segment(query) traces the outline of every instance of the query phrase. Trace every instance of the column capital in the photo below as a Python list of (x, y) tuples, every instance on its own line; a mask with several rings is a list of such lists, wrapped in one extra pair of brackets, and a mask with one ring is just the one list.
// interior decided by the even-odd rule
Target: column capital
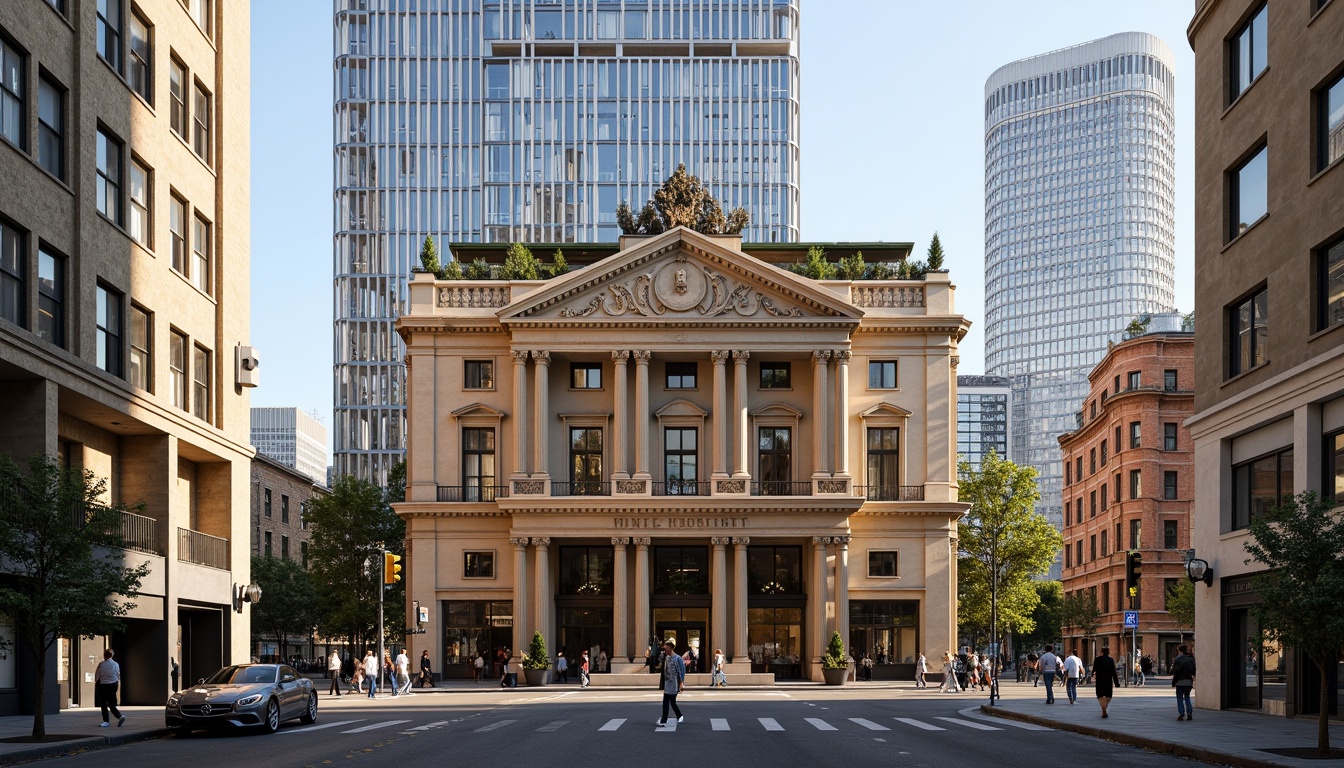
[(737, 361), (744, 361), (750, 358), (750, 352), (746, 350), (733, 350), (732, 355), (733, 359)]
[(611, 542), (614, 547), (621, 548), (625, 547), (630, 543), (631, 539), (627, 537), (612, 537)]
[(953, 369), (956, 369), (959, 365), (960, 360), (960, 356), (956, 355), (952, 355), (950, 358), (950, 364)]
[(832, 358), (838, 362), (843, 364), (848, 362), (851, 358), (852, 354), (851, 350), (833, 350), (831, 353)]
[(532, 358), (537, 365), (549, 365), (550, 361), (550, 352), (547, 350), (533, 350), (531, 353)]
[(531, 543), (539, 548), (548, 548), (551, 542), (551, 537), (535, 537), (531, 539)]
[(833, 537), (831, 542), (844, 548), (847, 548), (851, 540), (851, 536), (846, 535)]
[(621, 364), (625, 363), (628, 359), (630, 354), (629, 350), (611, 350), (611, 357), (616, 363)]
[(717, 548), (723, 548), (730, 544), (732, 540), (730, 537), (712, 537), (711, 540), (712, 545)]
[(528, 545), (530, 540), (525, 537), (520, 538), (510, 538), (509, 543), (514, 546), (517, 550), (521, 551), (525, 550)]
[(649, 363), (651, 356), (651, 350), (634, 350), (629, 353), (635, 361), (637, 365), (646, 365)]
[(823, 547), (831, 542), (831, 537), (825, 536), (819, 537), (813, 537), (812, 542), (816, 545)]
[(742, 548), (747, 546), (750, 542), (750, 537), (733, 537), (732, 542), (735, 547)]
[(711, 350), (711, 359), (717, 364), (721, 364), (725, 363), (731, 354), (729, 350)]
[(524, 350), (511, 350), (511, 355), (516, 366), (517, 365), (525, 365), (528, 359), (529, 355), (528, 351)]
[(813, 365), (825, 365), (832, 355), (832, 351), (828, 350), (814, 350), (812, 358)]
[(641, 548), (646, 548), (651, 545), (651, 538), (647, 537), (636, 537), (631, 539), (632, 543)]

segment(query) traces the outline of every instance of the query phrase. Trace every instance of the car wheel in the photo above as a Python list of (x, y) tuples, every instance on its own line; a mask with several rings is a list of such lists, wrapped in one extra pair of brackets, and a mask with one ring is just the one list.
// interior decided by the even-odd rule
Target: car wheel
[(305, 725), (312, 725), (317, 721), (318, 705), (318, 698), (316, 693), (312, 693), (309, 697), (305, 713), (300, 718), (300, 722)]
[(268, 701), (265, 711), (262, 727), (266, 733), (274, 733), (278, 730), (280, 722), (280, 709), (277, 701), (273, 698)]

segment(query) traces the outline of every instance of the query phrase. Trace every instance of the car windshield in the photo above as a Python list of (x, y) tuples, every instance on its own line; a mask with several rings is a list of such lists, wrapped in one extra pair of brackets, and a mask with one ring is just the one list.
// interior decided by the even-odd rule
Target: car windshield
[(242, 684), (275, 683), (277, 678), (277, 667), (272, 665), (261, 665), (259, 666), (232, 666), (224, 668), (207, 678), (206, 683), (213, 684)]

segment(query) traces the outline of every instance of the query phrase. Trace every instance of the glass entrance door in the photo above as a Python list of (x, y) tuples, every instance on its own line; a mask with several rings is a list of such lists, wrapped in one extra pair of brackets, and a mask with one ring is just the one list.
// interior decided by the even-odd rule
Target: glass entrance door
[(671, 639), (676, 641), (676, 652), (684, 657), (688, 650), (694, 649), (694, 655), (700, 662), (697, 669), (692, 669), (688, 666), (687, 673), (700, 671), (703, 667), (704, 654), (705, 624), (701, 622), (659, 622), (656, 628), (657, 636), (665, 641)]
[(1230, 706), (1236, 708), (1260, 709), (1261, 705), (1261, 636), (1255, 621), (1248, 609), (1231, 609), (1227, 611), (1225, 661), (1229, 682)]

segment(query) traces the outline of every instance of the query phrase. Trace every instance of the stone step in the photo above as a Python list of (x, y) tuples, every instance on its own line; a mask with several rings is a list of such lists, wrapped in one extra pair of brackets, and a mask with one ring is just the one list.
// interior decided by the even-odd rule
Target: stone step
[[(591, 686), (596, 687), (631, 687), (656, 689), (659, 681), (659, 675), (646, 673), (623, 673), (613, 672), (606, 674), (596, 674), (591, 676)], [(775, 677), (773, 673), (749, 673), (726, 674), (727, 686), (775, 686)], [(684, 686), (688, 688), (709, 688), (711, 684), (711, 674), (707, 673), (687, 674)]]

